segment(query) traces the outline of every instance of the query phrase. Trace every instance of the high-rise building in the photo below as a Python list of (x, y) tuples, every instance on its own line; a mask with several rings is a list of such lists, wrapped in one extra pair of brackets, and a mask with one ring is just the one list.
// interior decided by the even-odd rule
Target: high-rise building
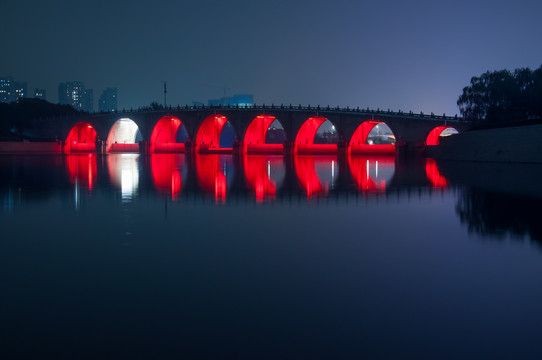
[(45, 100), (46, 98), (46, 91), (45, 89), (41, 89), (35, 88), (34, 91), (34, 98), (37, 98)]
[(117, 88), (106, 88), (103, 92), (99, 99), (99, 111), (102, 112), (113, 112), (117, 111)]
[(59, 104), (65, 104), (70, 105), (76, 109), (82, 111), (93, 112), (93, 89), (86, 89), (83, 82), (67, 82), (65, 83), (59, 83)]
[(27, 86), (25, 82), (20, 83), (14, 81), (13, 77), (9, 76), (0, 78), (0, 102), (12, 102), (17, 100), (26, 96), (26, 88)]

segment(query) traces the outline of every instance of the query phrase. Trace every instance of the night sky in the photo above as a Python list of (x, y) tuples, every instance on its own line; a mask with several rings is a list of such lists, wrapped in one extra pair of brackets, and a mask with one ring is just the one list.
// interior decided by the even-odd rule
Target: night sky
[(58, 102), (58, 82), (84, 80), (86, 87), (94, 89), (95, 110), (100, 93), (107, 87), (118, 87), (120, 108), (144, 106), (153, 101), (163, 102), (163, 80), (168, 82), (168, 104), (185, 104), (223, 96), (225, 86), (228, 95), (250, 93), (257, 103), (355, 106), (453, 115), (458, 112), (456, 101), (463, 87), (469, 83), (471, 77), (489, 70), (524, 67), (536, 68), (542, 65), (542, 48), (540, 44), (542, 4), (539, 0), (491, 1), (282, 1), (135, 1), (129, 2), (97, 1), (0, 1), (0, 76), (12, 76), (18, 81), (27, 81), (29, 90), (45, 87), (48, 101)]

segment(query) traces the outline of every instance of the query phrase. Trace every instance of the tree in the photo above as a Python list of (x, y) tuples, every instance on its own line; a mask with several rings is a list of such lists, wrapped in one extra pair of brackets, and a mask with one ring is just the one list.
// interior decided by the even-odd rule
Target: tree
[(23, 98), (11, 103), (0, 103), (0, 136), (8, 136), (13, 134), (14, 132), (21, 136), (25, 130), (29, 127), (34, 120), (51, 118), (63, 116), (70, 116), (82, 113), (68, 105), (53, 104), (41, 99), (35, 99)]
[(164, 106), (155, 101), (154, 101), (150, 104), (149, 108), (154, 111), (163, 110), (164, 108)]
[(499, 124), (533, 120), (539, 120), (542, 114), (542, 66), (534, 71), (527, 68), (519, 68), (512, 73), (506, 70), (487, 72), (478, 77), (473, 77), (469, 86), (465, 87), (457, 102), (461, 113), (465, 120), (477, 124)]

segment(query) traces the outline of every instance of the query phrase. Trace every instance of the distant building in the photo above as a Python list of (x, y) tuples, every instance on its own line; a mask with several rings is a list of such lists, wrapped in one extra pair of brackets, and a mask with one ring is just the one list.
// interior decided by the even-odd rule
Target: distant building
[(7, 102), (7, 103), (16, 101), (21, 98), (25, 97), (27, 94), (26, 89), (27, 85), (24, 81), (22, 83), (14, 81), (13, 77), (9, 76), (0, 78), (0, 102)]
[(113, 112), (117, 111), (117, 88), (106, 88), (101, 95), (99, 99), (99, 111), (102, 112)]
[(34, 88), (34, 98), (37, 98), (45, 100), (46, 98), (46, 90), (44, 89), (40, 89), (36, 88), (35, 90)]
[(208, 106), (238, 106), (242, 107), (246, 106), (250, 107), (254, 105), (253, 95), (245, 94), (239, 94), (229, 97), (223, 97), (219, 99), (214, 99), (208, 100)]
[(83, 82), (67, 82), (65, 83), (59, 83), (59, 104), (65, 104), (70, 105), (76, 109), (82, 111), (93, 112), (93, 89), (86, 89)]

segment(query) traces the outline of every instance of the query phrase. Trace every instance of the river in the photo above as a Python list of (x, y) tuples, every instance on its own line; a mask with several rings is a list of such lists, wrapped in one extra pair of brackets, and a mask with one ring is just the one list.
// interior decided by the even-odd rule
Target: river
[(426, 158), (398, 159), (391, 157), (261, 156), (201, 155), (189, 158), (183, 155), (4, 155), (0, 157), (0, 268), (2, 291), (0, 298), (0, 330), (3, 358), (269, 358), (337, 359), (342, 358), (541, 358), (542, 308), (542, 226), (540, 220), (542, 166), (534, 165), (438, 162)]

